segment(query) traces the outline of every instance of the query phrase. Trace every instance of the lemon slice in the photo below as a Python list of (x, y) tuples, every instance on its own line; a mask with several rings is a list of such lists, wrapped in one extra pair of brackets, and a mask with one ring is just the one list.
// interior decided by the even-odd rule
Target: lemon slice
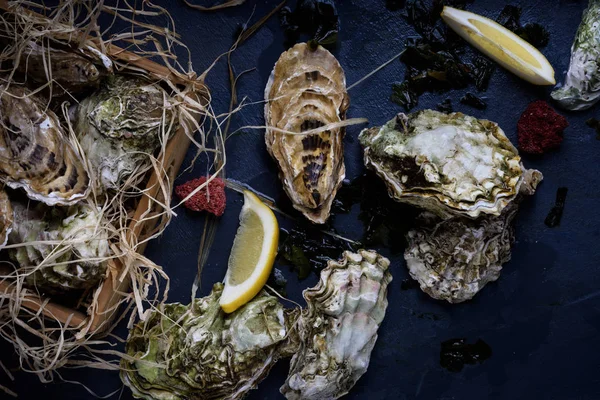
[(451, 7), (445, 6), (441, 14), (444, 21), (457, 33), (475, 47), (507, 69), (523, 79), (537, 85), (555, 85), (555, 81), (553, 68), (543, 54), (530, 44), (509, 30), (497, 23), (483, 16)]
[(227, 272), (225, 278), (225, 285), (220, 300), (220, 307), (227, 313), (231, 313), (251, 300), (264, 286), (271, 272), (277, 252), (279, 233), (277, 220), (271, 209), (267, 206), (255, 195), (248, 191), (244, 191), (244, 204), (240, 214), (240, 224), (233, 243), (229, 259)]

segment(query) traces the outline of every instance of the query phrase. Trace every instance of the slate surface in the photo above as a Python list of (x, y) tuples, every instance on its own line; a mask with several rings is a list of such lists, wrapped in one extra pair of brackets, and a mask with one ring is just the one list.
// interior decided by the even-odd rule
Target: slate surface
[[(584, 113), (565, 113), (570, 123), (559, 151), (536, 158), (524, 156), (525, 166), (540, 169), (546, 177), (537, 194), (523, 204), (517, 219), (516, 241), (511, 262), (507, 263), (499, 281), (488, 285), (474, 300), (455, 306), (432, 300), (419, 290), (400, 290), (400, 283), (409, 276), (401, 254), (391, 254), (385, 247), (376, 249), (391, 257), (393, 280), (388, 290), (389, 307), (367, 372), (358, 382), (347, 399), (600, 399), (600, 334), (600, 213), (599, 142), (584, 120), (598, 114), (598, 106)], [(353, 83), (401, 50), (405, 37), (415, 34), (399, 14), (385, 9), (383, 0), (338, 0), (341, 30), (337, 48), (333, 51), (345, 69), (348, 84)], [(242, 6), (210, 14), (190, 10), (179, 2), (160, 2), (170, 10), (180, 33), (193, 52), (196, 71), (202, 71), (231, 45), (235, 29), (254, 12), (254, 22), (279, 2), (250, 0)], [(170, 301), (188, 302), (204, 218), (181, 210), (162, 237), (148, 246), (147, 255), (165, 269), (171, 277)], [(458, 103), (465, 91), (423, 96), (417, 109), (432, 108), (445, 97), (451, 97), (456, 110), (498, 122), (510, 139), (516, 144), (516, 121), (529, 102), (549, 98), (550, 88), (536, 88), (498, 68), (485, 95), (489, 107), (483, 112)], [(523, 22), (541, 22), (551, 33), (550, 44), (543, 50), (561, 81), (568, 65), (571, 43), (587, 1), (539, 1), (523, 1)], [(262, 130), (246, 130), (228, 141), (227, 175), (285, 202), (275, 169), (265, 150)], [(269, 73), (285, 46), (277, 18), (272, 19), (231, 57), (237, 72), (255, 67), (239, 81), (238, 92), (250, 101), (261, 100)], [(367, 117), (372, 125), (381, 125), (401, 109), (389, 101), (391, 83), (403, 79), (404, 67), (398, 60), (350, 91), (349, 117)], [(223, 278), (243, 198), (230, 191), (226, 212), (221, 219), (202, 284), (201, 295), (208, 294), (212, 283)], [(480, 365), (468, 366), (455, 374), (440, 367), (440, 342), (453, 338), (482, 339), (492, 347), (492, 356)], [(40, 384), (34, 376), (17, 372), (15, 382), (8, 384), (24, 399), (82, 399), (93, 398), (82, 387), (66, 383)], [(111, 399), (131, 399), (130, 390), (121, 388), (117, 372), (62, 371), (64, 379), (79, 381), (102, 396), (117, 390)], [(221, 62), (207, 78), (217, 113), (228, 108), (229, 94), (225, 64)], [(278, 390), (287, 375), (288, 364), (281, 361), (248, 400), (282, 398)], [(356, 138), (362, 126), (348, 128), (345, 143), (347, 177), (353, 179), (363, 172), (360, 147)], [(542, 222), (554, 202), (556, 188), (567, 185), (569, 192), (561, 226), (549, 229)], [(338, 217), (332, 225), (344, 236), (360, 240), (363, 226), (357, 219), (356, 206), (350, 215)], [(235, 116), (232, 127), (264, 124), (262, 105), (249, 106)], [(314, 275), (300, 283), (287, 267), (280, 267), (288, 279), (288, 296), (301, 302), (301, 291), (317, 282)], [(495, 18), (505, 3), (490, 0), (478, 0), (467, 9)], [(8, 360), (11, 349), (3, 345), (3, 360)], [(125, 326), (120, 326), (116, 333), (125, 338)], [(200, 166), (188, 177), (203, 174)], [(281, 220), (285, 227), (294, 223)]]

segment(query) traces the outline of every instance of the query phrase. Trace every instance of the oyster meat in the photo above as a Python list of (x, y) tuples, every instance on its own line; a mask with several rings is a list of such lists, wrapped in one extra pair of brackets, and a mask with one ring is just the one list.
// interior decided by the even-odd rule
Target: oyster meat
[(0, 190), (0, 250), (7, 244), (9, 234), (12, 230), (12, 228), (14, 217), (12, 206), (7, 194), (4, 190)]
[(300, 348), (294, 355), (291, 361), (289, 376), (280, 391), (289, 399), (336, 399), (346, 394), (366, 371), (368, 367), (371, 353), (377, 338), (377, 330), (384, 317), (387, 306), (387, 287), (392, 278), (388, 268), (390, 261), (373, 251), (360, 250), (356, 253), (345, 251), (340, 261), (329, 261), (328, 266), (321, 272), (320, 281), (315, 287), (304, 291), (303, 295), (307, 302), (307, 308), (303, 310), (298, 323)]
[(552, 92), (551, 96), (561, 107), (572, 111), (589, 109), (600, 100), (600, 29), (598, 29), (598, 21), (600, 21), (600, 0), (590, 0), (588, 6), (584, 13), (571, 49), (571, 59), (564, 85)]
[[(305, 43), (300, 43), (281, 55), (272, 72), (265, 90), (265, 119), (267, 127), (265, 138), (267, 149), (277, 164), (284, 189), (295, 207), (314, 223), (323, 223), (328, 219), (333, 200), (345, 176), (345, 168), (343, 159), (343, 128), (334, 128), (319, 133), (305, 134), (300, 133), (344, 120), (349, 103), (345, 85), (345, 77), (342, 67), (332, 54), (321, 46), (313, 50)], [(283, 130), (294, 134), (277, 131), (271, 128)]]
[(162, 143), (164, 132), (174, 132), (175, 125), (174, 105), (169, 96), (159, 85), (137, 78), (120, 75), (114, 75), (107, 78), (99, 90), (82, 101), (76, 111), (75, 127), (81, 146), (88, 158), (98, 179), (104, 188), (119, 189), (123, 182), (136, 171), (149, 165), (150, 157)]
[(71, 205), (86, 197), (90, 190), (90, 179), (85, 163), (61, 127), (57, 116), (25, 87), (14, 85), (9, 86), (0, 84), (0, 117), (2, 121), (0, 128), (0, 177), (10, 188), (23, 188), (30, 198), (41, 201), (49, 205)]
[(407, 115), (401, 113), (383, 126), (363, 130), (358, 138), (364, 148), (364, 160), (367, 167), (373, 169), (385, 182), (392, 197), (398, 201), (418, 206), (445, 218), (460, 215), (475, 218), (484, 215), (500, 215), (503, 209), (514, 200), (523, 181), (524, 169), (517, 151), (496, 123), (478, 119), (459, 113), (447, 114), (431, 110), (425, 110)]
[(288, 346), (287, 338), (290, 328), (298, 313), (285, 311), (277, 298), (262, 291), (248, 303), (231, 314), (224, 313), (220, 308), (219, 299), (223, 290), (223, 284), (217, 282), (209, 296), (195, 300), (191, 306), (176, 303), (163, 305), (161, 309), (151, 313), (146, 320), (138, 323), (130, 332), (126, 346), (127, 357), (121, 360), (121, 380), (132, 389), (135, 398), (180, 400), (193, 399), (240, 399), (269, 373), (270, 369), (281, 356), (289, 356), (295, 349)]
[(524, 195), (532, 195), (542, 178), (541, 172), (527, 169), (519, 198), (504, 208), (500, 216), (483, 216), (475, 220), (462, 217), (440, 220), (431, 213), (424, 213), (419, 217), (424, 223), (417, 229), (411, 230), (407, 236), (408, 245), (404, 255), (411, 277), (418, 281), (421, 289), (435, 299), (446, 300), (451, 303), (459, 303), (470, 299), (488, 283), (498, 279), (504, 263), (509, 262), (511, 255), (511, 246), (514, 241), (513, 221), (518, 209), (518, 200)]
[(105, 275), (107, 266), (105, 259), (109, 254), (108, 236), (103, 227), (104, 222), (98, 210), (83, 203), (64, 208), (49, 208), (42, 204), (30, 205), (12, 201), (14, 212), (13, 229), (9, 236), (9, 243), (25, 245), (9, 249), (9, 256), (17, 262), (22, 269), (34, 271), (27, 278), (27, 284), (52, 291), (65, 291), (73, 289), (83, 289), (94, 287)]

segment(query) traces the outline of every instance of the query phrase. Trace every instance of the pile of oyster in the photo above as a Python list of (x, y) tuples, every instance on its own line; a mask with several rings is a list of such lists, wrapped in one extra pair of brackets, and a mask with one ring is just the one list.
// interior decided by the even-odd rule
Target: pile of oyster
[[(8, 254), (27, 283), (44, 292), (61, 292), (72, 289), (85, 289), (95, 286), (106, 274), (106, 261), (110, 254), (110, 224), (96, 204), (140, 182), (141, 172), (150, 167), (151, 158), (168, 137), (175, 124), (171, 98), (159, 85), (140, 78), (114, 74), (110, 60), (92, 48), (72, 49), (46, 39), (24, 43), (12, 62), (16, 74), (0, 77), (0, 181), (9, 189), (0, 191), (0, 242), (2, 247), (10, 244)], [(61, 104), (64, 100), (75, 103), (68, 116), (62, 110)], [(10, 54), (10, 46), (4, 50)]]
[(223, 290), (223, 284), (215, 284), (210, 296), (195, 300), (189, 307), (178, 303), (164, 305), (131, 329), (126, 346), (127, 357), (121, 360), (121, 379), (132, 391), (136, 398), (181, 400), (188, 399), (241, 399), (265, 377), (278, 359), (293, 356), (288, 377), (281, 391), (287, 399), (336, 399), (347, 393), (367, 369), (371, 352), (376, 342), (378, 329), (384, 317), (387, 306), (387, 287), (392, 278), (388, 269), (389, 261), (372, 251), (361, 250), (357, 253), (345, 252), (340, 261), (331, 261), (321, 274), (319, 284), (303, 292), (308, 306), (303, 310), (285, 310), (276, 298), (263, 290), (252, 300), (231, 314), (224, 313), (219, 306), (219, 297)]
[(328, 219), (332, 203), (345, 175), (343, 143), (344, 129), (339, 127), (315, 133), (302, 133), (328, 125), (338, 123), (344, 119), (349, 103), (343, 70), (336, 58), (328, 51), (320, 46), (312, 48), (305, 43), (299, 43), (281, 55), (272, 72), (265, 90), (265, 119), (267, 126), (265, 138), (267, 149), (277, 164), (284, 189), (295, 207), (314, 223), (323, 223)]
[(517, 151), (497, 124), (458, 113), (446, 114), (431, 110), (426, 110), (407, 115), (400, 114), (383, 126), (363, 130), (359, 137), (364, 150), (364, 160), (367, 167), (373, 170), (385, 181), (390, 195), (397, 201), (417, 206), (425, 211), (420, 218), (420, 227), (409, 232), (405, 257), (410, 274), (431, 297), (455, 303), (470, 299), (489, 282), (498, 279), (503, 264), (509, 260), (514, 239), (512, 222), (522, 196), (533, 194), (543, 175), (538, 170), (525, 170)]

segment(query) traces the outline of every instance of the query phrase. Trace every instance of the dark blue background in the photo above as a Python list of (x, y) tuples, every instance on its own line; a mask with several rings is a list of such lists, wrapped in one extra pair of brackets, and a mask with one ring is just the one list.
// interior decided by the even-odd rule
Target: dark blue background
[[(368, 369), (347, 398), (357, 399), (600, 399), (600, 252), (599, 247), (600, 187), (600, 143), (584, 120), (598, 114), (597, 106), (587, 112), (565, 114), (570, 123), (560, 150), (535, 159), (524, 155), (524, 165), (542, 170), (545, 178), (536, 195), (521, 205), (512, 260), (505, 265), (500, 280), (489, 285), (469, 303), (453, 305), (435, 301), (418, 290), (400, 290), (400, 284), (408, 275), (401, 253), (392, 257), (391, 271), (394, 279), (389, 288), (389, 305)], [(342, 30), (335, 53), (345, 70), (348, 86), (402, 50), (405, 37), (415, 34), (399, 13), (386, 10), (383, 0), (346, 0), (337, 2)], [(188, 9), (178, 1), (158, 1), (169, 9), (183, 38), (192, 51), (195, 68), (200, 73), (231, 45), (235, 30), (255, 11), (252, 23), (273, 8), (279, 1), (249, 0), (245, 5), (211, 14)], [(197, 252), (204, 218), (181, 209), (162, 237), (149, 245), (146, 254), (171, 276), (170, 301), (189, 302), (191, 284), (196, 271)], [(446, 97), (452, 98), (456, 110), (498, 122), (512, 142), (516, 144), (516, 122), (528, 103), (538, 99), (549, 99), (550, 88), (534, 87), (498, 68), (485, 95), (489, 107), (483, 112), (458, 103), (464, 91), (422, 96), (417, 109), (432, 108)], [(550, 30), (550, 44), (543, 50), (561, 81), (568, 66), (571, 43), (587, 1), (522, 1), (523, 22), (540, 22)], [(262, 130), (246, 130), (227, 141), (227, 176), (278, 199), (282, 193), (275, 169), (265, 150)], [(269, 73), (284, 48), (284, 37), (275, 16), (231, 57), (237, 72), (255, 67), (239, 81), (238, 94), (251, 102), (261, 100)], [(398, 60), (352, 90), (348, 117), (367, 117), (370, 125), (381, 125), (401, 109), (389, 101), (391, 82), (403, 80), (404, 67)], [(206, 269), (200, 295), (207, 295), (213, 282), (223, 280), (242, 202), (241, 195), (229, 191), (226, 213), (221, 219)], [(459, 373), (451, 373), (439, 365), (440, 341), (463, 336), (472, 342), (480, 338), (492, 347), (492, 356), (480, 365), (468, 366)], [(92, 397), (81, 387), (65, 383), (41, 385), (33, 375), (17, 373), (15, 382), (8, 384), (24, 399), (84, 399)], [(102, 395), (122, 387), (117, 372), (77, 370), (61, 372), (66, 379), (77, 380)], [(207, 77), (217, 114), (226, 111), (230, 100), (226, 66), (222, 61)], [(362, 154), (356, 137), (363, 126), (348, 127), (345, 143), (347, 177), (351, 179), (363, 173)], [(280, 362), (248, 399), (280, 398), (279, 389), (287, 376), (288, 362)], [(552, 230), (543, 224), (559, 186), (567, 186), (569, 191), (562, 224)], [(338, 216), (333, 224), (339, 234), (359, 240), (363, 229), (356, 206), (349, 215)], [(263, 124), (263, 105), (249, 105), (234, 117), (232, 128)], [(317, 282), (314, 275), (299, 283), (288, 267), (280, 266), (289, 281), (287, 289), (290, 298), (301, 302), (301, 291)], [(478, 0), (467, 9), (495, 18), (506, 2)], [(128, 388), (111, 398), (131, 399)], [(199, 165), (192, 174), (180, 179), (201, 175), (205, 169)], [(115, 333), (125, 338), (126, 330), (122, 324)], [(280, 217), (281, 226), (294, 225)], [(390, 254), (383, 248), (378, 248), (385, 256)], [(190, 150), (185, 166), (193, 156)]]

